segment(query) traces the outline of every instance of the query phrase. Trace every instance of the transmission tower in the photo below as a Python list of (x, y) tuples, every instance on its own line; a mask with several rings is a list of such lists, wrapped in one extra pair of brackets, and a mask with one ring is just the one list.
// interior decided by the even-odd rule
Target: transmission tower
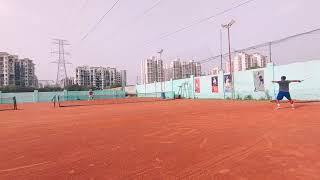
[(58, 50), (51, 53), (59, 55), (58, 56), (58, 60), (54, 62), (52, 62), (58, 64), (57, 71), (56, 81), (56, 85), (62, 87), (66, 86), (66, 83), (68, 78), (67, 73), (66, 64), (71, 64), (67, 62), (66, 63), (65, 56), (70, 54), (64, 50), (66, 45), (71, 45), (66, 41), (68, 40), (58, 39), (53, 39), (53, 43), (54, 45), (58, 45)]

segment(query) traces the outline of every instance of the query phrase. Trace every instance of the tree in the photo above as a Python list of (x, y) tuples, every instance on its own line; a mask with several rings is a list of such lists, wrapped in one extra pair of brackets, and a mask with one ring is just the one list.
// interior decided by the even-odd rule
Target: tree
[(66, 86), (65, 89), (69, 91), (89, 91), (90, 89), (94, 90), (98, 90), (97, 89), (96, 87), (82, 86), (76, 84), (74, 85)]

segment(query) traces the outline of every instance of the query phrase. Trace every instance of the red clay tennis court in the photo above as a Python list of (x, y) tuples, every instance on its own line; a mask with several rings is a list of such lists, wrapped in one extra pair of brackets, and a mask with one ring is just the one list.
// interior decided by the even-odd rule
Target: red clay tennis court
[(19, 105), (20, 111), (0, 111), (0, 178), (5, 180), (14, 179), (50, 179), (54, 180), (71, 179), (167, 179), (202, 179), (261, 180), (265, 179), (280, 180), (289, 179), (315, 180), (320, 178), (320, 104), (313, 103), (297, 104), (297, 109), (293, 110), (289, 109), (273, 110), (274, 105), (268, 102), (243, 102), (200, 100), (178, 100), (174, 101), (133, 103), (57, 108), (53, 108), (51, 104), (33, 104)]

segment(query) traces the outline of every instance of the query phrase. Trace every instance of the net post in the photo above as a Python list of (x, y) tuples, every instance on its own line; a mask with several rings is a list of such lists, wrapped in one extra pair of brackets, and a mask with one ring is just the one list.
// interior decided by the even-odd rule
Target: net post
[(39, 94), (38, 90), (34, 90), (33, 95), (33, 102), (39, 102)]
[(0, 104), (2, 104), (2, 91), (0, 91)]

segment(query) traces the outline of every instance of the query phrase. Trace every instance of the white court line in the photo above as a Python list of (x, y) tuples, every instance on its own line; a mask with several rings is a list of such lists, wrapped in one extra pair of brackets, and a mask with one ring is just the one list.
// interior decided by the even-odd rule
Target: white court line
[(24, 166), (20, 166), (15, 168), (6, 169), (2, 170), (0, 170), (0, 174), (2, 172), (7, 172), (14, 171), (18, 170), (32, 167), (41, 165), (51, 163), (49, 162), (41, 162), (43, 163), (38, 163)]

